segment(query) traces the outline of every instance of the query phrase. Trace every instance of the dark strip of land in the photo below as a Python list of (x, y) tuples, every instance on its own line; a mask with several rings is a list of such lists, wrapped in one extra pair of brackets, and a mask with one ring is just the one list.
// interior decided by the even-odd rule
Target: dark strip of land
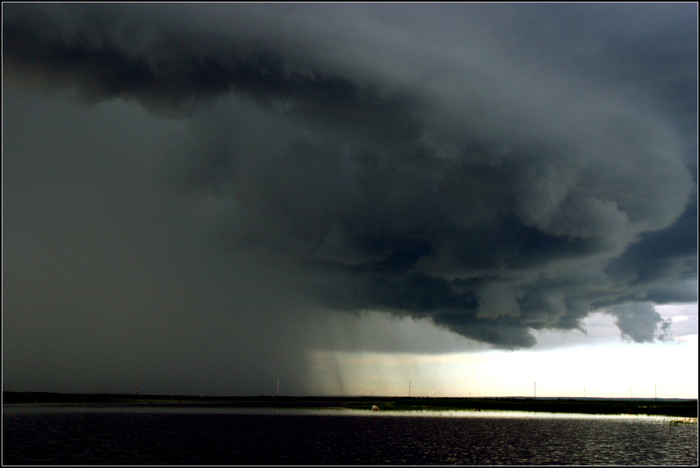
[(103, 404), (169, 406), (175, 405), (188, 406), (253, 407), (286, 408), (334, 408), (369, 409), (376, 404), (383, 410), (492, 410), (600, 414), (639, 414), (684, 417), (698, 417), (697, 399), (618, 399), (596, 398), (529, 398), (517, 397), (495, 398), (445, 398), (423, 397), (352, 397), (244, 396), (183, 396), (161, 395), (107, 394), (75, 394), (36, 392), (3, 392), (3, 404), (35, 403), (42, 404)]

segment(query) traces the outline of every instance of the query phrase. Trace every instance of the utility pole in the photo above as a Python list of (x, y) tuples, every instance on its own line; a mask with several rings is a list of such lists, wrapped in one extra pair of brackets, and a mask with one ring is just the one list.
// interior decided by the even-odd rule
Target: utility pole
[(276, 396), (279, 397), (279, 379), (277, 379), (277, 392)]
[(536, 382), (534, 382), (534, 397), (536, 400)]
[(657, 385), (655, 382), (655, 403), (657, 400)]
[(408, 393), (408, 397), (410, 397), (411, 393), (411, 382), (409, 379)]

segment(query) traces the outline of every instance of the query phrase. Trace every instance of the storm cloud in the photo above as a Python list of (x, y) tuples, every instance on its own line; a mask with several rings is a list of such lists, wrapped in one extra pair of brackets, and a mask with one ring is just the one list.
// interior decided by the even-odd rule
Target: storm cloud
[[(142, 232), (168, 239), (168, 231), (182, 219), (197, 220), (190, 234), (202, 247), (190, 247), (185, 268), (202, 268), (198, 281), (207, 292), (188, 297), (192, 307), (240, 317), (266, 308), (263, 315), (290, 344), (305, 333), (285, 333), (288, 317), (308, 308), (322, 313), (374, 311), (427, 320), (471, 340), (509, 349), (534, 346), (533, 330), (573, 330), (592, 312), (603, 310), (616, 317), (622, 336), (640, 342), (667, 339), (667, 326), (652, 305), (697, 301), (696, 129), (697, 7), (691, 4), (578, 5), (428, 4), (172, 4), (3, 4), (4, 86), (17, 93), (46, 93), (93, 108), (122, 102), (125, 115), (136, 115), (135, 103), (163, 126), (178, 126), (178, 132), (157, 134), (165, 143), (147, 163), (122, 154), (122, 140), (99, 158), (125, 158), (118, 163), (95, 162), (111, 185), (98, 190), (118, 210), (134, 210), (155, 192), (161, 201), (146, 204)], [(19, 199), (30, 194), (32, 186), (15, 183), (8, 193), (6, 251), (20, 250)], [(6, 266), (7, 316), (18, 313), (24, 303), (9, 289), (27, 281), (19, 272), (32, 260), (15, 255)], [(152, 254), (124, 241), (116, 250), (134, 270)], [(177, 265), (145, 267), (166, 274), (157, 294), (188, 285), (171, 277)], [(65, 156), (65, 166), (54, 160), (57, 173), (92, 180), (74, 173), (82, 163)], [(134, 300), (162, 303), (135, 283), (124, 287)], [(20, 177), (11, 147), (6, 147), (6, 179)], [(144, 175), (130, 185), (118, 186), (114, 177), (123, 170)], [(83, 278), (58, 287), (66, 294), (85, 287)], [(90, 206), (89, 187), (72, 202)], [(240, 300), (246, 290), (265, 300)], [(43, 289), (53, 281), (49, 276), (35, 287)]]

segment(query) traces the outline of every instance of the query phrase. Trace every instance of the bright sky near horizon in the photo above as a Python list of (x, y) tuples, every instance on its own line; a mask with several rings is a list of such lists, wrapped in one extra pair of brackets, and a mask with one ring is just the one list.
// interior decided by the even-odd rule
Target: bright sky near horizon
[(229, 395), (273, 394), (302, 395), (409, 394), (425, 396), (531, 396), (585, 396), (652, 397), (697, 397), (698, 361), (697, 194), (697, 3), (5, 3), (3, 8), (3, 389), (8, 390)]
[[(583, 322), (588, 334), (573, 331), (567, 334), (551, 332), (538, 333), (538, 344), (533, 349), (516, 351), (484, 350), (434, 354), (311, 351), (309, 358), (322, 395), (408, 395), (409, 387), (411, 396), (457, 397), (478, 396), (498, 397), (539, 395), (543, 397), (680, 398), (698, 398), (698, 345), (696, 304), (659, 306), (661, 316), (673, 320), (674, 340), (658, 343), (632, 343), (621, 340), (613, 318), (606, 314), (593, 314)], [(403, 335), (435, 334), (448, 341), (457, 339), (448, 332), (423, 329), (428, 326), (405, 321), (375, 318), (366, 321), (365, 326), (400, 328)]]

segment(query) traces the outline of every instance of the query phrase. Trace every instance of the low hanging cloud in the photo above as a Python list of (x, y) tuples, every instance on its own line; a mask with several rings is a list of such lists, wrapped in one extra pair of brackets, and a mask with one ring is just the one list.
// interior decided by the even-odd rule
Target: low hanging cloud
[[(605, 310), (615, 316), (622, 335), (638, 342), (668, 338), (668, 326), (653, 309), (653, 304), (696, 301), (696, 194), (694, 133), (687, 103), (696, 101), (696, 36), (683, 4), (672, 7), (656, 22), (658, 5), (611, 6), (531, 5), (521, 12), (534, 22), (499, 14), (516, 5), (152, 5), (4, 4), (4, 80), (13, 87), (61, 92), (89, 105), (118, 99), (137, 103), (159, 118), (181, 120), (187, 125), (186, 143), (163, 158), (171, 186), (186, 198), (209, 197), (218, 208), (216, 225), (225, 250), (255, 250), (290, 268), (290, 280), (306, 304), (336, 311), (385, 311), (397, 316), (427, 319), (466, 338), (509, 349), (535, 345), (531, 330), (572, 330), (592, 311)], [(648, 67), (648, 59), (664, 61), (659, 70)], [(631, 11), (638, 22), (626, 27), (625, 19)]]
[(657, 339), (664, 341), (669, 339), (671, 320), (669, 319), (664, 320), (654, 308), (651, 303), (630, 305), (626, 304), (613, 307), (610, 312), (613, 316), (617, 317), (616, 323), (621, 332), (623, 337), (639, 343), (653, 341)]

